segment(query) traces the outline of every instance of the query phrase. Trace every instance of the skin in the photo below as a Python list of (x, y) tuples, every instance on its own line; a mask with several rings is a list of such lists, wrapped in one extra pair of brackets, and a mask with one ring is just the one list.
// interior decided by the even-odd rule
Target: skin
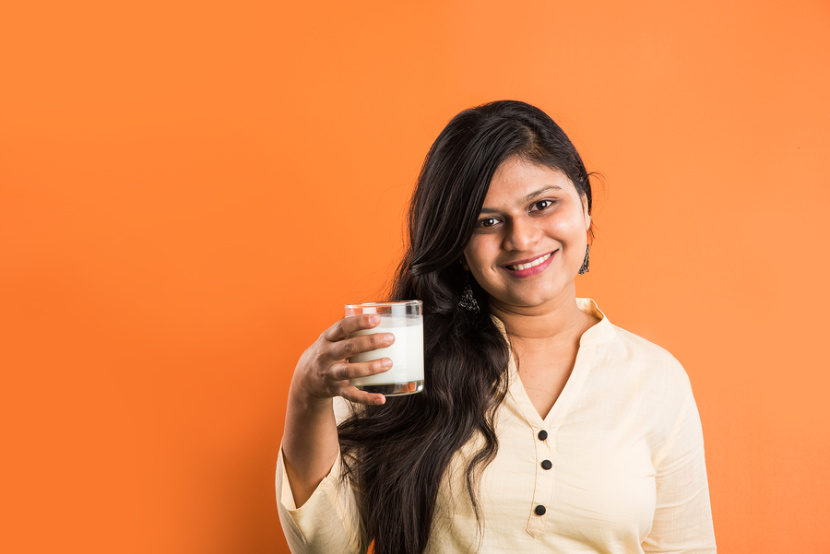
[[(577, 308), (574, 280), (584, 259), (591, 220), (586, 200), (562, 172), (513, 157), (504, 162), (494, 174), (474, 234), (465, 249), (462, 262), (489, 296), (491, 312), (502, 320), (514, 351), (520, 377), (530, 399), (543, 419), (550, 411), (572, 371), (582, 334), (599, 320)], [(542, 272), (526, 277), (518, 276), (505, 268), (519, 261), (530, 260), (553, 251), (549, 264)]]

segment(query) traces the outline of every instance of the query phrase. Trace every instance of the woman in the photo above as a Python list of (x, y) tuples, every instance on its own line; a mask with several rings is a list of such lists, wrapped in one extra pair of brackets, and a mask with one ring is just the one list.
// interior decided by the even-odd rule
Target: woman
[(520, 102), (503, 100), (461, 112), (442, 131), (426, 157), (410, 209), (410, 244), (395, 281), (394, 299), (422, 299), (425, 313), (425, 391), (392, 400), (355, 389), (347, 379), (387, 371), (389, 360), (349, 364), (347, 357), (389, 345), (395, 338), (381, 333), (349, 339), (350, 333), (378, 325), (371, 315), (346, 318), (331, 326), (301, 357), (292, 380), (277, 479), (280, 516), (289, 543), (295, 552), (365, 552), (373, 540), (376, 553), (468, 552), (715, 552), (700, 421), (686, 374), (677, 361), (663, 349), (612, 325), (591, 300), (576, 298), (574, 279), (588, 269), (591, 228), (591, 187), (582, 161), (565, 133), (541, 110)]

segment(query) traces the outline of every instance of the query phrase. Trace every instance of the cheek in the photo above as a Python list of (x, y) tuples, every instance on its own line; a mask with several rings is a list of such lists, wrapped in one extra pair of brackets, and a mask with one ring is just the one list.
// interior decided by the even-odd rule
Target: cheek
[(478, 264), (478, 255), (476, 245), (471, 242), (463, 251), (462, 264), (465, 270), (475, 272), (475, 269)]
[(478, 253), (474, 251), (466, 255), (466, 261), (467, 269), (475, 274), (479, 273), (482, 262)]
[(487, 240), (483, 240), (480, 236), (478, 239), (473, 239), (464, 250), (465, 269), (469, 270), (475, 275), (480, 274), (488, 268), (491, 264), (495, 255), (492, 251), (492, 247)]
[(574, 217), (570, 218), (560, 218), (553, 220), (548, 228), (551, 233), (564, 238), (568, 237), (572, 240), (578, 236), (584, 236), (586, 233), (586, 225), (584, 219), (581, 217)]

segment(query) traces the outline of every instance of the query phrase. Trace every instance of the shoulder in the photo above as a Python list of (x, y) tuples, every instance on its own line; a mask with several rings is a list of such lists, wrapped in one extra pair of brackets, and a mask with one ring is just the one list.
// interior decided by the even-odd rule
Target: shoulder
[(688, 377), (681, 363), (666, 349), (644, 338), (611, 323), (607, 316), (601, 311), (594, 300), (587, 298), (577, 298), (577, 304), (580, 309), (601, 321), (584, 333), (580, 341), (581, 347), (595, 348), (592, 353), (595, 371), (610, 384), (623, 385), (627, 388), (634, 386), (644, 393), (663, 393), (669, 391), (687, 392), (691, 390)]
[(691, 387), (688, 375), (680, 362), (666, 349), (642, 337), (615, 325), (610, 325), (614, 333), (613, 347), (616, 351), (614, 365), (625, 371), (629, 379), (634, 379), (655, 392), (673, 397), (683, 396), (691, 392)]
[(626, 351), (643, 360), (673, 368), (682, 370), (680, 363), (669, 351), (645, 338), (624, 329), (615, 325), (611, 325), (616, 337)]
[(631, 415), (648, 441), (652, 454), (652, 461), (656, 464), (663, 458), (678, 425), (686, 423), (699, 426), (691, 383), (683, 366), (668, 350), (640, 336), (613, 325), (613, 338), (609, 340), (602, 360), (594, 368), (595, 372), (593, 381), (604, 402), (612, 402), (612, 409)]

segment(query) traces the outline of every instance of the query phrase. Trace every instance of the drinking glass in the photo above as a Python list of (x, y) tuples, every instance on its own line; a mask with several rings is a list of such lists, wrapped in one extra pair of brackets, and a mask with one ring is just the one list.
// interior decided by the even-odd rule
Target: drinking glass
[(392, 360), (392, 367), (387, 371), (374, 375), (352, 379), (351, 383), (359, 389), (369, 392), (393, 396), (412, 394), (423, 390), (424, 370), (423, 326), (422, 302), (417, 300), (389, 302), (371, 302), (345, 305), (346, 316), (369, 314), (378, 314), (382, 319), (378, 326), (353, 333), (352, 336), (380, 333), (392, 333), (395, 337), (395, 342), (388, 347), (362, 353), (350, 358), (349, 362), (365, 362), (387, 357)]

